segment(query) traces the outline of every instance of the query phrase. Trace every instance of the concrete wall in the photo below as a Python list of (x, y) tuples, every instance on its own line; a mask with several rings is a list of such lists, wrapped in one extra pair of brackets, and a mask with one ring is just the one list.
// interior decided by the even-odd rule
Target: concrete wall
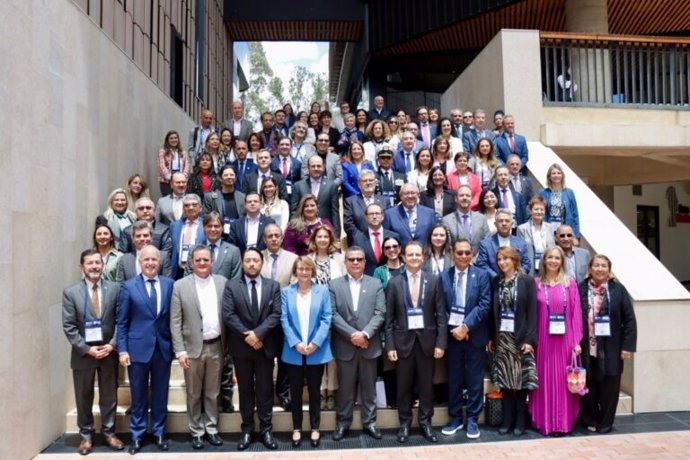
[(0, 431), (7, 441), (0, 444), (0, 459), (30, 459), (64, 431), (66, 410), (73, 405), (68, 357), (69, 349), (61, 328), (61, 289), (78, 279), (78, 253), (89, 245), (95, 217), (103, 211), (109, 190), (123, 185), (131, 172), (142, 172), (157, 191), (157, 178), (154, 157), (167, 129), (177, 129), (183, 134), (192, 126), (191, 120), (70, 0), (5, 0), (0, 3), (0, 16), (7, 19), (0, 31), (0, 46), (4, 70), (0, 75), (0, 139), (6, 179), (0, 182), (0, 223), (0, 322), (3, 326), (0, 342), (3, 358), (0, 362)]

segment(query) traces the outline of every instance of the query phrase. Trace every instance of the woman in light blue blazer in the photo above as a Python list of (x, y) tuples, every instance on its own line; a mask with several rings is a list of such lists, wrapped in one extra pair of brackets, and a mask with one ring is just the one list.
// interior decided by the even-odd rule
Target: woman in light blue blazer
[(577, 238), (576, 244), (581, 236), (579, 226), (579, 216), (577, 203), (573, 189), (566, 188), (564, 171), (559, 164), (555, 163), (549, 167), (547, 174), (547, 188), (542, 189), (539, 193), (545, 200), (546, 204), (546, 210), (545, 221), (552, 224), (554, 228), (561, 224), (565, 224), (571, 227)]
[(292, 444), (296, 448), (301, 444), (302, 410), (302, 397), (303, 383), (306, 377), (309, 399), (309, 411), (311, 430), (311, 447), (318, 447), (320, 443), (320, 386), (325, 364), (334, 359), (328, 339), (332, 316), (330, 297), (328, 287), (316, 284), (313, 280), (316, 276), (316, 267), (312, 259), (302, 255), (293, 264), (293, 274), (298, 282), (282, 289), (281, 321), (285, 339), (281, 359), (286, 364), (291, 392), (293, 429)]

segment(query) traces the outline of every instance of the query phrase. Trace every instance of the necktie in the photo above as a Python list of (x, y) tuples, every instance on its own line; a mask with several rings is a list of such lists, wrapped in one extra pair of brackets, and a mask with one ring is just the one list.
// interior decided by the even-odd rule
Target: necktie
[(405, 163), (406, 173), (408, 173), (412, 170), (411, 161), (410, 156), (411, 158), (411, 154), (407, 153), (405, 155)]
[(217, 244), (213, 243), (209, 245), (209, 246), (211, 253), (212, 258), (212, 262), (216, 260), (216, 252)]
[(282, 172), (284, 177), (287, 178), (289, 173), (288, 168), (287, 162), (287, 158), (283, 158), (282, 168)]
[(428, 123), (423, 123), (422, 126), (422, 134), (423, 140), (425, 144), (427, 147), (431, 145), (430, 138), (430, 132)]
[(276, 254), (271, 254), (272, 259), (271, 274), (271, 279), (275, 280), (277, 272), (277, 267), (278, 255)]
[(181, 218), (182, 214), (182, 198), (173, 197), (173, 215), (175, 220), (179, 220)]
[(461, 138), (462, 132), (460, 125), (456, 124), (455, 126), (456, 134), (459, 138), (460, 136)]
[(509, 143), (511, 152), (514, 153), (515, 151), (515, 145), (514, 138), (512, 134), (510, 134), (509, 137)]
[(418, 305), (419, 289), (419, 283), (418, 279), (419, 275), (418, 273), (416, 274), (411, 274), (410, 278), (410, 294), (413, 305), (416, 309)]
[(375, 258), (377, 262), (377, 264), (380, 260), (382, 252), (381, 243), (379, 237), (380, 231), (376, 231), (372, 233), (374, 237), (374, 252)]
[(154, 279), (150, 279), (149, 278), (148, 283), (150, 283), (150, 290), (149, 297), (150, 301), (154, 308), (157, 314), (159, 313), (158, 310), (158, 306), (157, 293), (155, 287), (156, 280)]
[(519, 178), (519, 176), (514, 176), (512, 180), (513, 181), (513, 185), (516, 192), (521, 193), (521, 184)]
[(256, 280), (252, 280), (251, 283), (251, 306), (253, 311), (258, 313), (259, 306), (258, 303), (258, 297), (256, 285)]
[(408, 212), (407, 210), (408, 218), (408, 223), (410, 231), (410, 232), (414, 237), (415, 229), (416, 231), (416, 226), (415, 215), (414, 210), (409, 210)]
[(95, 283), (92, 288), (92, 292), (91, 299), (93, 308), (95, 315), (96, 319), (101, 317), (101, 312), (100, 303), (98, 295), (98, 285), (99, 284)]
[(193, 233), (192, 235), (194, 221), (187, 221), (184, 232), (183, 239), (183, 244), (188, 245), (188, 244), (192, 244), (193, 238)]
[(238, 179), (241, 184), (243, 178), (244, 172), (244, 161), (241, 161), (239, 164)]
[(509, 205), (507, 193), (507, 188), (503, 188), (501, 191), (502, 198), (502, 207), (507, 208), (509, 208)]
[(466, 237), (469, 240), (471, 240), (471, 222), (469, 221), (468, 214), (463, 214), (462, 217), (464, 229), (465, 229)]
[(455, 289), (455, 293), (456, 299), (455, 301), (457, 306), (464, 307), (465, 305), (465, 291), (463, 281), (465, 273), (463, 272), (458, 272), (458, 274)]

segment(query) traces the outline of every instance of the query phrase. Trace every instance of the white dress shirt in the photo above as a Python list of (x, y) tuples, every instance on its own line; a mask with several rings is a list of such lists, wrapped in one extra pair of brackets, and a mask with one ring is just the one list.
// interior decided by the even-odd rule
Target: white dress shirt
[(310, 312), (311, 306), (311, 298), (312, 294), (311, 289), (307, 294), (303, 296), (298, 291), (297, 296), (297, 300), (296, 304), (297, 308), (300, 331), (301, 338), (303, 343), (308, 345), (309, 323)]
[(211, 340), (220, 336), (221, 332), (221, 326), (219, 317), (218, 298), (215, 283), (211, 274), (205, 278), (201, 278), (193, 274), (195, 283), (197, 296), (199, 302), (202, 319), (202, 330), (203, 340)]

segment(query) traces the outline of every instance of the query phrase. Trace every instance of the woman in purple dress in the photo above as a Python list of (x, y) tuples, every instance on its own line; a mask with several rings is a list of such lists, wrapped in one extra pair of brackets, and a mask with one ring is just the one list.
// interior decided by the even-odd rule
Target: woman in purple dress
[(579, 355), (581, 351), (580, 342), (583, 335), (582, 313), (578, 288), (575, 280), (568, 276), (565, 265), (565, 255), (559, 247), (550, 247), (544, 252), (541, 263), (539, 278), (535, 278), (537, 297), (537, 329), (538, 345), (536, 353), (537, 369), (539, 377), (539, 387), (530, 394), (529, 407), (533, 426), (544, 435), (558, 436), (571, 432), (579, 413), (579, 395), (568, 392), (566, 377), (566, 367), (570, 364), (572, 353)]
[(335, 234), (335, 230), (332, 224), (328, 219), (319, 217), (318, 201), (311, 193), (303, 196), (298, 205), (295, 216), (289, 221), (284, 239), (283, 248), (300, 256), (307, 255), (309, 251), (309, 239), (313, 231), (320, 225), (327, 225)]

